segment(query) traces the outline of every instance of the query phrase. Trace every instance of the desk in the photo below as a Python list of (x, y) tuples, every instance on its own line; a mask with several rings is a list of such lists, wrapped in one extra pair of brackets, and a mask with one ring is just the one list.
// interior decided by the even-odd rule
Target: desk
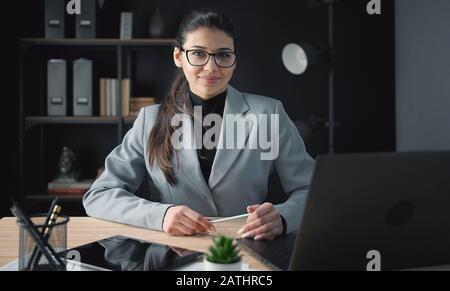
[[(71, 248), (116, 235), (122, 235), (144, 240), (156, 242), (203, 252), (206, 252), (211, 243), (211, 237), (207, 236), (170, 236), (163, 232), (156, 231), (112, 222), (89, 217), (71, 217), (68, 226), (68, 248)], [(14, 260), (18, 257), (19, 234), (16, 218), (10, 217), (0, 219), (0, 267)], [(239, 228), (245, 223), (245, 218), (222, 222), (215, 225), (218, 232), (234, 237)], [(270, 270), (270, 268), (261, 262), (250, 256), (242, 250), (244, 262), (249, 264), (251, 268), (262, 270)]]

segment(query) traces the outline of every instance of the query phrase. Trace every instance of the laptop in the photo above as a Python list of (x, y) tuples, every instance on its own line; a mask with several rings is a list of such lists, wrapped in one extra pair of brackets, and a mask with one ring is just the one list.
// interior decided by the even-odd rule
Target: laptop
[(369, 265), (373, 267), (375, 257), (381, 270), (393, 270), (450, 264), (450, 152), (403, 152), (397, 153), (348, 154), (318, 156), (308, 197), (298, 233), (280, 237), (272, 241), (255, 241), (251, 239), (239, 239), (239, 244), (259, 258), (278, 270), (367, 270)]

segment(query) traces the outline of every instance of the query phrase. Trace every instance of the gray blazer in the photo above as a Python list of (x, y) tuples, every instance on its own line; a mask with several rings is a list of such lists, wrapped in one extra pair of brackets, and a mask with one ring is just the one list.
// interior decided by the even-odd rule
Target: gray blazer
[[(159, 105), (153, 105), (142, 109), (132, 127), (125, 136), (121, 144), (108, 155), (105, 162), (105, 170), (83, 197), (83, 204), (88, 215), (95, 217), (152, 229), (162, 230), (162, 224), (166, 209), (172, 205), (185, 205), (205, 216), (213, 217), (238, 215), (246, 212), (246, 206), (254, 204), (260, 204), (266, 199), (269, 175), (276, 169), (284, 190), (289, 196), (288, 201), (274, 206), (286, 220), (287, 232), (298, 230), (315, 162), (307, 152), (297, 129), (286, 113), (280, 101), (271, 98), (239, 92), (229, 85), (225, 102), (224, 114), (237, 114), (250, 125), (245, 133), (246, 142), (256, 140), (257, 135), (253, 135), (251, 129), (259, 127), (254, 125), (255, 120), (247, 117), (257, 114), (279, 114), (279, 152), (277, 158), (270, 160), (261, 160), (261, 154), (264, 150), (244, 148), (236, 149), (221, 148), (217, 149), (210, 176), (207, 182), (203, 178), (195, 148), (178, 150), (180, 164), (175, 173), (177, 184), (172, 186), (166, 182), (162, 172), (157, 165), (149, 166), (147, 151), (147, 141), (157, 115)], [(148, 201), (133, 194), (139, 187), (147, 172), (161, 193), (161, 202)], [(224, 118), (221, 127), (219, 145), (227, 128), (228, 120)], [(172, 157), (172, 161), (177, 169), (176, 159)], [(190, 124), (192, 130), (192, 122), (189, 118)]]

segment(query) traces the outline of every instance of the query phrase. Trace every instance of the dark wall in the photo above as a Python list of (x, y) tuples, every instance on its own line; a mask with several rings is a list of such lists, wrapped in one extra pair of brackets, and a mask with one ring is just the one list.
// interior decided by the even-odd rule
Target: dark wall
[(17, 19), (23, 19), (16, 3), (5, 3), (2, 8), (4, 12), (0, 20), (0, 29), (2, 40), (1, 45), (2, 59), (2, 63), (0, 67), (1, 77), (1, 105), (2, 111), (0, 117), (2, 161), (0, 182), (1, 183), (0, 204), (0, 217), (11, 215), (9, 212), (10, 200), (13, 196), (15, 184), (17, 186), (17, 174), (18, 170), (17, 159), (18, 133), (18, 77), (18, 51), (17, 39), (21, 32), (21, 28), (13, 23), (17, 23)]
[(337, 152), (370, 152), (395, 151), (395, 42), (394, 19), (394, 1), (381, 0), (382, 5), (381, 15), (367, 15), (366, 6), (369, 1), (340, 1), (336, 18), (337, 35), (336, 110), (337, 119), (341, 122), (341, 126), (336, 130), (336, 144)]
[(450, 8), (450, 1), (444, 0), (423, 1), (419, 0), (396, 0), (396, 26), (397, 38), (396, 45), (397, 119), (397, 147), (398, 151), (411, 150), (450, 150), (450, 84), (449, 80), (450, 72), (450, 19), (448, 15)]
[[(231, 84), (241, 91), (264, 95), (280, 99), (293, 120), (306, 120), (311, 116), (317, 116), (326, 120), (328, 115), (327, 63), (323, 60), (312, 67), (304, 75), (294, 76), (285, 69), (281, 60), (281, 51), (285, 44), (293, 42), (309, 42), (315, 44), (327, 44), (327, 7), (310, 8), (307, 3), (312, 1), (268, 1), (254, 0), (232, 1), (182, 0), (148, 1), (142, 0), (120, 1), (107, 0), (98, 20), (99, 37), (119, 37), (120, 11), (134, 11), (136, 37), (148, 37), (148, 24), (155, 7), (159, 6), (166, 23), (166, 37), (173, 37), (181, 16), (186, 11), (193, 8), (215, 8), (227, 14), (234, 22), (237, 32), (239, 56), (238, 66)], [(336, 152), (349, 152), (391, 151), (395, 149), (394, 44), (394, 1), (383, 1), (382, 15), (370, 16), (366, 14), (366, 0), (342, 0), (337, 3), (335, 20), (336, 38), (336, 116), (341, 125), (336, 131)], [(12, 78), (8, 85), (10, 108), (6, 115), (10, 139), (8, 145), (13, 155), (9, 156), (11, 168), (16, 172), (17, 165), (16, 152), (17, 144), (18, 96), (17, 73), (17, 38), (22, 37), (43, 37), (43, 0), (32, 1), (17, 1), (7, 14), (12, 19), (20, 20), (18, 26), (8, 25), (9, 39), (3, 46), (9, 51), (8, 56), (9, 65), (1, 70)], [(171, 53), (168, 49), (164, 56), (170, 63), (157, 65), (170, 73), (160, 81), (155, 80), (159, 69), (151, 70), (154, 59), (149, 53), (141, 52), (136, 54), (135, 76), (138, 81), (133, 88), (141, 95), (154, 93), (160, 97), (167, 91), (175, 66), (170, 61)], [(314, 156), (327, 152), (328, 132), (325, 127), (316, 133), (308, 147), (309, 152)], [(6, 182), (13, 192), (16, 184)], [(15, 177), (5, 176), (8, 182)]]

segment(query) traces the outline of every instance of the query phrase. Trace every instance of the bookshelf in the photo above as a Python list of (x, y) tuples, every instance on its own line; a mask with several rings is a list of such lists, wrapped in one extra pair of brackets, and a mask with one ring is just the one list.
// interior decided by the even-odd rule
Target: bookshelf
[[(130, 116), (122, 116), (121, 94), (116, 101), (117, 115), (113, 116), (99, 116), (98, 110), (94, 109), (94, 116), (46, 116), (46, 77), (45, 62), (51, 55), (58, 59), (67, 55), (67, 59), (73, 59), (86, 54), (95, 61), (95, 57), (104, 58), (109, 57), (109, 65), (100, 73), (108, 74), (119, 80), (129, 78), (133, 81), (130, 71), (136, 59), (136, 51), (147, 53), (155, 55), (159, 52), (154, 50), (158, 48), (168, 49), (175, 44), (175, 39), (170, 38), (160, 39), (132, 39), (128, 40), (114, 39), (65, 39), (23, 38), (19, 41), (19, 154), (19, 183), (17, 191), (18, 195), (17, 200), (23, 203), (42, 203), (52, 200), (56, 195), (46, 193), (46, 186), (51, 175), (50, 168), (55, 166), (60, 153), (58, 151), (61, 145), (77, 144), (81, 149), (81, 154), (89, 156), (84, 159), (91, 163), (86, 171), (90, 173), (89, 179), (110, 151), (121, 142), (126, 132), (132, 125), (136, 117)], [(61, 194), (57, 196), (64, 201), (81, 205), (82, 196)], [(94, 85), (93, 98), (99, 100), (98, 88)], [(122, 82), (117, 82), (117, 92), (122, 92)], [(99, 75), (95, 75), (93, 82), (99, 84)], [(71, 104), (72, 96), (69, 92), (67, 104)], [(94, 153), (88, 152), (92, 144)]]
[(27, 45), (66, 46), (110, 46), (114, 47), (118, 46), (137, 47), (160, 46), (170, 46), (175, 43), (175, 39), (131, 39), (127, 40), (119, 39), (56, 39), (34, 38), (22, 38), (20, 43)]
[(49, 116), (26, 116), (25, 119), (25, 123), (28, 128), (35, 125), (46, 124), (114, 124), (120, 122), (120, 117), (100, 116), (69, 116), (65, 117)]

